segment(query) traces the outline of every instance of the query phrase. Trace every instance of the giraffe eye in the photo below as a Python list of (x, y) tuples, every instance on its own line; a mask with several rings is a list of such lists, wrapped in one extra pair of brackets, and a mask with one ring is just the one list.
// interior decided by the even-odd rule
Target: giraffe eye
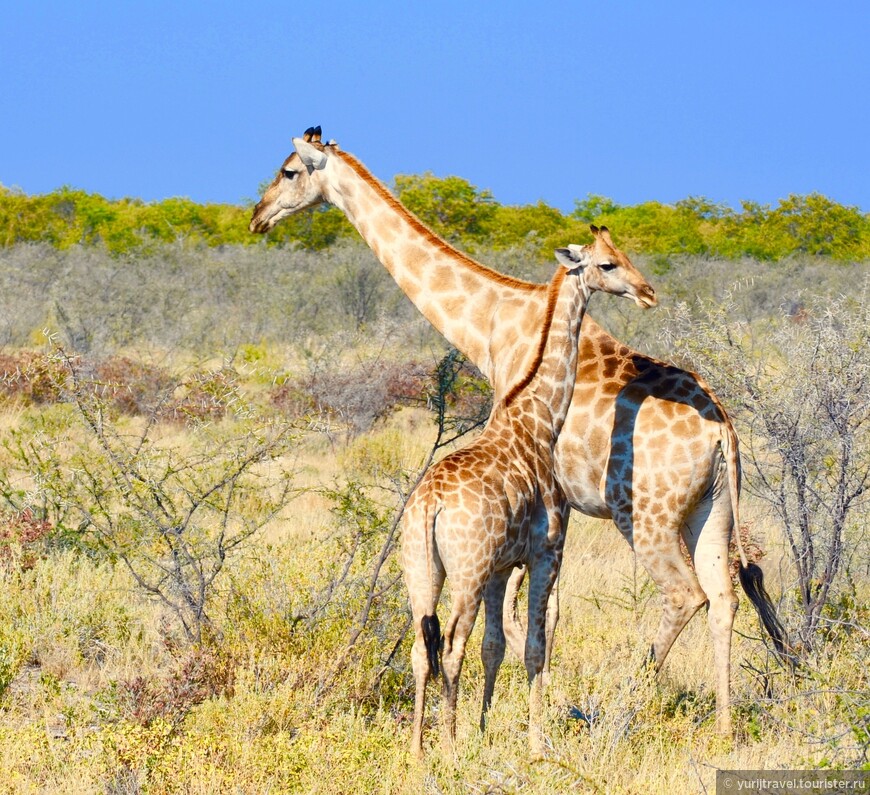
[(605, 272), (609, 272), (614, 271), (617, 267), (617, 265), (613, 263), (604, 263), (599, 266), (601, 270)]
[(291, 181), (297, 176), (297, 172), (293, 170), (289, 169), (283, 169), (282, 174), (284, 178)]

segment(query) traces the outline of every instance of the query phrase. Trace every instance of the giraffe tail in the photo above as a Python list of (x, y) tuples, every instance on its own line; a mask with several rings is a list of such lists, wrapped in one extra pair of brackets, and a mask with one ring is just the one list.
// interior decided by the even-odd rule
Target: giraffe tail
[(797, 667), (797, 657), (789, 642), (787, 633), (777, 614), (772, 601), (764, 585), (762, 569), (754, 562), (749, 562), (743, 547), (740, 529), (739, 509), (740, 465), (737, 435), (731, 423), (726, 421), (722, 447), (728, 474), (728, 486), (731, 500), (734, 537), (740, 559), (739, 578), (742, 588), (752, 604), (763, 627), (771, 639), (775, 653), (780, 660), (791, 668)]
[(792, 669), (798, 668), (798, 658), (790, 643), (785, 629), (776, 613), (773, 603), (764, 586), (762, 570), (757, 564), (752, 563), (745, 567), (741, 566), (739, 572), (739, 578), (743, 589), (755, 609), (760, 621), (771, 639), (776, 654), (780, 661)]
[[(439, 662), (439, 654), (441, 642), (441, 634), (440, 623), (437, 616), (434, 594), (430, 594), (431, 615), (424, 615), (421, 620), (421, 627), (431, 674), (437, 677), (440, 669)], [(427, 576), (430, 589), (432, 588), (432, 575), (435, 519), (437, 514), (433, 509), (431, 495), (427, 495), (425, 503), (425, 550), (427, 566)]]
[(430, 670), (433, 676), (438, 676), (439, 672), (439, 654), (441, 633), (439, 621), (437, 615), (433, 614), (432, 616), (424, 616), (421, 620), (421, 624)]

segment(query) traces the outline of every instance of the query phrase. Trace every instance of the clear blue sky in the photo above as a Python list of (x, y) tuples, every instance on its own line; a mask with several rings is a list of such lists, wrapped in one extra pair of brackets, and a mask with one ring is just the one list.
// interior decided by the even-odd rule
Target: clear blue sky
[(45, 2), (41, 0), (0, 0), (0, 183), (40, 194), (65, 184), (111, 197), (136, 196), (150, 201), (173, 196), (237, 204), (253, 198), (290, 150), (290, 139), (316, 123), (388, 184), (397, 173), (459, 174), (507, 205), (545, 201), (567, 212), (587, 194), (601, 194), (624, 204), (702, 196), (737, 207), (741, 198), (771, 204), (791, 193), (822, 192), (836, 201), (870, 210), (870, 4), (869, 0), (684, 2), (519, 2), (408, 2), (325, 0), (318, 2)]

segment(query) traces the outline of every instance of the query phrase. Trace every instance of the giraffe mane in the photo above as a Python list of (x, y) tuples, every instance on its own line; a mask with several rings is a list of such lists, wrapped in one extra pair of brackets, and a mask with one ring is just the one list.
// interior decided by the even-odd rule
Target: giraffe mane
[(542, 285), (522, 280), (497, 272), (478, 262), (457, 249), (430, 229), (412, 213), (377, 179), (352, 155), (342, 150), (334, 153), (344, 162), (388, 204), (393, 211), (405, 218), (414, 230), (442, 252), (450, 255), (461, 261), (463, 265), (501, 285), (532, 291), (540, 289)]
[(535, 355), (525, 375), (510, 389), (503, 402), (503, 406), (509, 406), (520, 392), (526, 388), (533, 378), (541, 363), (551, 327), (557, 301), (562, 283), (566, 277), (567, 271), (564, 267), (560, 267), (548, 285), (547, 305)]

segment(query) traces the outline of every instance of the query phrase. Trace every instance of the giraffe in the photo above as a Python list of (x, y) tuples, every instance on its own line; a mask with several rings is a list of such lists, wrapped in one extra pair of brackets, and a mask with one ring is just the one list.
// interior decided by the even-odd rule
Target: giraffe
[[(591, 244), (555, 250), (560, 266), (547, 289), (547, 309), (532, 367), (495, 404), (482, 435), (465, 447), (452, 453), (430, 468), (408, 500), (403, 518), (402, 563), (411, 603), (415, 633), (412, 660), (416, 691), (411, 751), (421, 756), (426, 684), (431, 674), (438, 674), (441, 631), (435, 608), (446, 577), (450, 581), (452, 609), (444, 630), (442, 660), (445, 740), (451, 746), (455, 733), (458, 684), (466, 647), (482, 599), (485, 605), (485, 634), (482, 646), (485, 680), (481, 722), (482, 731), (506, 644), (501, 620), (507, 582), (516, 563), (528, 563), (529, 580), (528, 628), (524, 657), (530, 686), (529, 739), (533, 756), (543, 753), (542, 706), (542, 677), (545, 655), (545, 614), (549, 595), (560, 565), (569, 509), (552, 474), (555, 443), (571, 403), (576, 376), (578, 334), (591, 291), (601, 291), (632, 297), (642, 308), (655, 304), (655, 293), (629, 261), (618, 262)], [(596, 238), (608, 232), (591, 227)]]
[[(701, 606), (707, 604), (715, 667), (716, 722), (721, 733), (731, 733), (729, 698), (731, 628), (738, 603), (727, 567), (728, 543), (735, 523), (739, 461), (736, 434), (723, 406), (699, 375), (638, 353), (609, 335), (586, 313), (583, 322), (574, 397), (555, 450), (555, 475), (571, 507), (591, 516), (612, 519), (662, 594), (664, 610), (651, 647), (657, 670), (661, 667), (675, 639)], [(546, 313), (548, 288), (499, 274), (446, 243), (406, 210), (357, 158), (341, 150), (335, 142), (323, 143), (319, 126), (292, 140), (294, 148), (254, 209), (249, 227), (252, 232), (266, 233), (283, 218), (322, 203), (332, 203), (344, 213), (407, 296), (443, 336), (477, 366), (498, 393), (503, 395), (517, 372), (527, 372)], [(762, 583), (760, 568), (747, 564), (741, 550), (740, 581), (779, 653), (786, 653), (784, 637)], [(592, 244), (620, 261), (626, 256), (614, 246), (608, 233), (596, 236)], [(511, 646), (517, 649), (520, 633), (508, 612)], [(684, 561), (678, 542), (682, 534), (694, 564)], [(552, 598), (550, 629), (556, 624), (558, 601)]]

